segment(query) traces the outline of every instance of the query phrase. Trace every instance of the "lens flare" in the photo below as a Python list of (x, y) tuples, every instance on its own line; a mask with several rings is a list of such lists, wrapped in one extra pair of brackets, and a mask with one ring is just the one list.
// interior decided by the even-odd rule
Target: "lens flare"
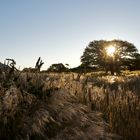
[(113, 46), (110, 46), (106, 48), (106, 51), (107, 55), (113, 57), (116, 50), (117, 49)]

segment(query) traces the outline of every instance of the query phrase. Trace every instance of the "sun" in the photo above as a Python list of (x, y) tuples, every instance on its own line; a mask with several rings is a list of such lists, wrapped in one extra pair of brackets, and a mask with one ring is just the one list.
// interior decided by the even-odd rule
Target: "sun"
[(107, 55), (113, 57), (116, 50), (116, 48), (115, 47), (111, 45), (112, 46), (107, 47), (106, 50)]

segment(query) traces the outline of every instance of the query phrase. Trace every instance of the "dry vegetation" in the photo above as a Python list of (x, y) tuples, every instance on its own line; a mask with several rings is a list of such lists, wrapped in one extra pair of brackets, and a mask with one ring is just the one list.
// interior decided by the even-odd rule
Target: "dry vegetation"
[(41, 73), (37, 72), (33, 73), (21, 73), (20, 75), (16, 72), (9, 73), (5, 72), (1, 72), (0, 77), (0, 139), (5, 140), (66, 140), (120, 140), (118, 139), (127, 140), (138, 140), (140, 137), (140, 89), (140, 76), (135, 74), (135, 75), (130, 74), (123, 76), (101, 76), (98, 74), (91, 73), (84, 75), (72, 73), (63, 73), (59, 74), (55, 73)]

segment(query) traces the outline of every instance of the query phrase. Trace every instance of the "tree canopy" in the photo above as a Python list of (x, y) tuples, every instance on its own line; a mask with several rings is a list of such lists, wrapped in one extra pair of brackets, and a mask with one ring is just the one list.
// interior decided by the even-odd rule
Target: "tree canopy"
[(109, 41), (103, 40), (98, 40), (100, 41), (95, 40), (95, 41), (90, 42), (88, 46), (86, 47), (82, 56), (81, 57), (81, 61), (83, 65), (88, 66), (95, 66), (101, 69), (103, 69), (107, 71), (105, 72), (111, 71), (111, 74), (114, 74), (114, 72), (119, 73), (121, 68), (128, 68), (136, 66), (140, 59), (140, 54), (139, 54), (137, 49), (134, 44), (131, 43), (126, 41), (118, 40), (113, 40)]
[(69, 68), (65, 67), (69, 65), (67, 63), (66, 66), (64, 64), (60, 63), (56, 64), (53, 64), (49, 67), (47, 71), (50, 72), (65, 72), (69, 70), (67, 69)]

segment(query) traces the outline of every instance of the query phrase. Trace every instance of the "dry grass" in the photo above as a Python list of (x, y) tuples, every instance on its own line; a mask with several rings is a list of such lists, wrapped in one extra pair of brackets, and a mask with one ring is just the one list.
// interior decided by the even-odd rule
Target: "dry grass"
[(59, 74), (55, 73), (45, 74), (47, 73), (22, 73), (19, 78), (15, 80), (17, 74), (13, 74), (8, 80), (5, 73), (2, 73), (0, 77), (1, 80), (0, 85), (0, 139), (7, 140), (15, 139), (16, 140), (63, 140), (67, 139), (72, 140), (92, 140), (90, 139), (99, 140), (117, 140), (122, 138), (124, 140), (138, 140), (140, 136), (140, 93), (139, 95), (140, 87), (140, 79), (139, 75), (129, 74), (126, 76), (110, 76), (96, 75), (92, 73), (84, 75), (72, 73), (67, 74), (63, 73)]
[[(132, 74), (125, 75), (121, 76), (95, 76), (94, 74), (80, 75), (72, 73), (68, 74), (56, 74), (51, 73), (53, 74), (48, 74), (40, 75), (40, 80), (43, 79), (44, 86), (43, 87), (43, 91), (47, 96), (47, 89), (52, 89), (50, 95), (53, 94), (53, 91), (59, 92), (55, 90), (58, 89), (62, 89), (68, 91), (68, 94), (65, 94), (65, 96), (70, 96), (72, 100), (74, 96), (75, 97), (77, 98), (77, 103), (85, 104), (86, 105), (93, 110), (102, 112), (105, 120), (109, 123), (110, 128), (110, 132), (112, 132), (118, 134), (124, 138), (126, 140), (139, 139), (140, 125), (140, 93), (139, 95), (140, 87), (140, 78), (138, 75)], [(61, 103), (63, 99), (60, 99), (60, 105)], [(44, 99), (48, 101), (48, 97)], [(74, 102), (70, 100), (69, 102)], [(51, 99), (49, 96), (49, 100)]]
[[(23, 73), (16, 81), (15, 79), (16, 73), (7, 78), (3, 79), (4, 75), (1, 75), (2, 79), (0, 85), (0, 139), (5, 140), (52, 140), (63, 140), (67, 139), (72, 140), (79, 140), (77, 139), (89, 140), (94, 138), (94, 140), (98, 140), (102, 139), (106, 140), (110, 140), (121, 139), (118, 136), (109, 132), (109, 126), (103, 119), (103, 114), (98, 111), (94, 111), (86, 105), (81, 102), (79, 96), (72, 87), (76, 84), (74, 83), (78, 84), (77, 76), (73, 75), (67, 75), (63, 74), (64, 80), (59, 74), (53, 75), (36, 74), (30, 73), (31, 74)], [(83, 90), (83, 86), (81, 83), (81, 91)], [(74, 82), (72, 78), (76, 78)], [(72, 80), (69, 84), (68, 80)]]

